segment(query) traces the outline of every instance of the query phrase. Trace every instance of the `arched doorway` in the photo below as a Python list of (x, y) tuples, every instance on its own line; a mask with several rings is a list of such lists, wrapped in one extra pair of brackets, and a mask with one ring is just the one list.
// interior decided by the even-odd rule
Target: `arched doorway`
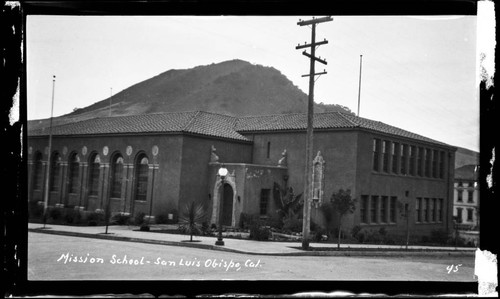
[(223, 186), (222, 209), (222, 214), (221, 218), (222, 222), (222, 225), (227, 226), (232, 226), (233, 206), (233, 195), (234, 197), (233, 189), (230, 184), (225, 183)]

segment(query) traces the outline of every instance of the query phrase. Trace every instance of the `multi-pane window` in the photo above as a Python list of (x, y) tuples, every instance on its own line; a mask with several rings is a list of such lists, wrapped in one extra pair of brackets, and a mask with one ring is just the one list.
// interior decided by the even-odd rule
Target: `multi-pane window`
[(401, 174), (405, 175), (407, 174), (406, 165), (406, 156), (407, 148), (408, 146), (404, 144), (400, 148), (400, 170)]
[(424, 153), (424, 149), (420, 147), (418, 148), (417, 165), (417, 172), (418, 176), (423, 176), (423, 169)]
[(468, 203), (472, 203), (474, 202), (473, 198), (474, 190), (468, 190)]
[(122, 156), (120, 155), (115, 155), (113, 158), (111, 173), (111, 197), (114, 198), (121, 198), (122, 181), (123, 177), (123, 167), (124, 161)]
[(59, 186), (60, 180), (61, 171), (60, 167), (61, 163), (61, 158), (59, 154), (58, 153), (54, 153), (51, 159), (50, 170), (50, 183), (49, 190), (52, 191), (59, 191), (60, 189), (60, 184)]
[(392, 143), (392, 147), (391, 151), (392, 157), (392, 171), (393, 173), (397, 173), (398, 172), (398, 168), (397, 161), (398, 163), (397, 155), (400, 145), (397, 143)]
[(445, 152), (443, 151), (440, 152), (439, 167), (439, 178), (443, 179), (444, 177), (444, 170)]
[(147, 201), (147, 191), (149, 172), (148, 158), (143, 154), (136, 159), (135, 175), (136, 179), (135, 190), (135, 200), (140, 201)]
[(438, 151), (436, 150), (433, 151), (432, 168), (432, 176), (433, 178), (437, 178), (438, 176), (437, 172), (438, 158)]
[(377, 223), (378, 221), (378, 213), (377, 209), (378, 201), (378, 196), (372, 196), (371, 198), (370, 207), (370, 211), (371, 223)]
[(457, 192), (457, 201), (459, 202), (463, 202), (463, 191), (462, 189), (458, 189)]
[(269, 201), (270, 193), (270, 189), (261, 189), (260, 206), (260, 215), (267, 215)]
[(424, 214), (424, 221), (427, 222), (429, 221), (429, 211), (430, 205), (429, 198), (425, 198), (425, 202), (424, 211), (423, 210)]
[(416, 203), (416, 210), (417, 218), (417, 222), (422, 222), (422, 198), (417, 198)]
[(388, 222), (387, 219), (387, 204), (388, 198), (387, 196), (383, 196), (381, 197), (380, 206), (380, 222), (384, 222), (382, 223)]
[(383, 170), (384, 172), (388, 172), (389, 170), (389, 148), (390, 142), (384, 140), (382, 145), (383, 163)]
[(89, 168), (89, 195), (93, 196), (97, 196), (98, 194), (99, 179), (100, 169), (100, 157), (98, 154), (94, 154), (91, 159), (90, 161)]
[(431, 166), (432, 156), (432, 152), (430, 149), (426, 149), (425, 152), (425, 177), (430, 177), (431, 175)]
[(38, 150), (35, 154), (34, 169), (34, 190), (41, 190), (43, 185), (42, 181), (43, 179), (43, 172), (42, 155)]
[(391, 223), (395, 223), (396, 221), (396, 205), (397, 197), (394, 197), (394, 196), (390, 198), (390, 204), (389, 211), (390, 221)]
[(462, 210), (464, 209), (460, 208), (457, 208), (456, 211), (457, 211), (456, 220), (457, 223), (462, 223)]
[(414, 146), (410, 146), (409, 149), (409, 174), (413, 176), (415, 175), (415, 171), (416, 153), (416, 147)]
[(379, 171), (379, 156), (380, 144), (380, 140), (378, 139), (374, 139), (373, 142), (373, 170), (375, 171)]
[(368, 202), (369, 198), (367, 195), (363, 195), (361, 196), (360, 213), (360, 219), (361, 223), (368, 223), (367, 210), (368, 212)]
[(436, 221), (436, 198), (432, 198), (431, 207), (431, 221), (434, 222)]
[(468, 222), (472, 222), (473, 220), (473, 209), (467, 209), (467, 220)]
[(75, 152), (70, 156), (69, 163), (69, 180), (68, 185), (69, 193), (78, 193), (78, 189), (79, 169), (80, 161), (78, 156)]

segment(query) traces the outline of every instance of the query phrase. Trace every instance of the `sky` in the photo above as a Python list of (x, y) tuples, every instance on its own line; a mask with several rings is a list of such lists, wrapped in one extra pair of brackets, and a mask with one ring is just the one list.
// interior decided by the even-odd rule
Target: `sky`
[[(51, 117), (52, 79), (56, 75), (53, 115), (60, 116), (102, 100), (135, 84), (171, 69), (186, 69), (236, 59), (277, 69), (303, 91), (308, 94), (308, 78), (301, 76), (309, 72), (309, 61), (296, 46), (311, 41), (311, 27), (297, 25), (298, 19), (309, 20), (310, 16), (35, 16), (29, 15), (27, 21), (27, 102), (29, 120)], [(333, 21), (318, 24), (316, 30), (316, 40), (328, 39), (328, 44), (317, 47), (316, 54), (327, 61), (327, 65), (316, 63), (316, 71), (326, 70), (327, 74), (317, 77), (315, 85), (315, 101), (346, 106), (356, 114), (360, 95), (360, 116), (382, 122), (455, 146), (479, 151), (479, 124), (477, 26), (477, 16), (333, 16)], [(360, 65), (361, 69), (361, 92), (359, 93)]]

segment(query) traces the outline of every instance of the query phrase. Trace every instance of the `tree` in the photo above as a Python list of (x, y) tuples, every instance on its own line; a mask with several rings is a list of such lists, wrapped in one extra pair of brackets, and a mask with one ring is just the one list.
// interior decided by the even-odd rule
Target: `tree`
[(347, 190), (339, 189), (338, 193), (333, 193), (331, 197), (330, 201), (332, 205), (337, 212), (339, 216), (338, 240), (338, 248), (340, 248), (341, 231), (342, 225), (342, 220), (345, 215), (349, 213), (353, 213), (355, 210), (355, 206), (356, 200), (351, 197), (351, 192), (348, 188)]
[(292, 187), (283, 188), (278, 184), (274, 182), (274, 187), (273, 191), (274, 195), (273, 197), (279, 210), (276, 211), (280, 217), (283, 223), (288, 220), (296, 218), (300, 218), (303, 205), (303, 201), (301, 199), (302, 193), (295, 195)]
[(179, 222), (181, 225), (181, 229), (190, 234), (190, 242), (194, 241), (193, 240), (193, 235), (201, 233), (201, 223), (205, 220), (206, 214), (203, 205), (192, 201), (191, 203), (186, 205), (183, 212), (179, 218)]

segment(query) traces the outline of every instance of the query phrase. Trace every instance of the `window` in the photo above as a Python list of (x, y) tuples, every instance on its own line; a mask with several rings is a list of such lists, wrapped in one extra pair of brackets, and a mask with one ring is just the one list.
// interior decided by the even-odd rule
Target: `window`
[(473, 220), (473, 209), (467, 209), (467, 220), (468, 222), (472, 222)]
[(393, 143), (392, 146), (392, 172), (394, 173), (398, 173), (398, 167), (397, 163), (398, 161), (397, 156), (400, 146), (398, 143)]
[(322, 157), (319, 151), (317, 155), (314, 159), (313, 162), (313, 174), (312, 172), (313, 180), (313, 203), (314, 201), (316, 207), (318, 207), (322, 204), (323, 196), (323, 188), (324, 172), (325, 162)]
[(121, 198), (122, 181), (123, 177), (123, 157), (118, 154), (113, 157), (111, 168), (111, 180), (110, 178), (111, 186), (111, 197), (114, 198)]
[(148, 181), (149, 171), (148, 158), (143, 154), (141, 154), (136, 161), (136, 167), (135, 165), (136, 171), (135, 176), (136, 180), (135, 189), (135, 200), (140, 201), (147, 201), (147, 193)]
[(425, 198), (424, 215), (424, 220), (425, 222), (429, 222), (429, 211), (430, 205), (429, 198)]
[(89, 195), (93, 196), (97, 196), (98, 194), (99, 179), (100, 169), (100, 157), (98, 154), (94, 154), (91, 159), (90, 161), (89, 170)]
[(50, 169), (50, 183), (49, 190), (52, 191), (59, 191), (60, 189), (60, 184), (59, 186), (60, 180), (60, 172), (61, 158), (59, 154), (58, 153), (54, 153), (51, 160)]
[(445, 152), (441, 151), (440, 153), (439, 168), (439, 178), (443, 179), (444, 177), (444, 164), (445, 156)]
[(381, 222), (385, 223), (389, 221), (387, 221), (387, 204), (388, 198), (387, 196), (383, 196), (381, 197), (380, 206), (380, 222)]
[(271, 142), (267, 142), (267, 146), (266, 155), (267, 158), (270, 158)]
[(430, 149), (426, 149), (425, 152), (425, 177), (429, 177), (431, 176), (430, 171), (431, 173), (431, 164), (432, 156), (431, 158), (432, 153)]
[(473, 203), (474, 201), (473, 197), (474, 191), (475, 190), (468, 190), (468, 203)]
[(373, 170), (375, 171), (379, 171), (379, 156), (380, 140), (378, 139), (374, 139), (373, 142)]
[(389, 218), (390, 216), (389, 222), (392, 223), (396, 223), (396, 207), (397, 197), (394, 197), (394, 196), (390, 198), (389, 207)]
[(383, 141), (382, 151), (383, 155), (383, 170), (384, 172), (388, 172), (389, 171), (388, 166), (389, 168), (389, 148), (390, 142), (388, 141)]
[(267, 215), (267, 212), (270, 194), (270, 189), (261, 189), (260, 208), (260, 215)]
[(414, 146), (410, 146), (409, 149), (409, 174), (413, 176), (415, 175), (415, 171), (416, 153), (416, 147)]
[(422, 222), (422, 198), (417, 198), (416, 203), (416, 210), (417, 218), (417, 222)]
[(438, 151), (436, 150), (433, 151), (432, 168), (432, 176), (433, 178), (437, 178), (438, 176), (437, 172), (438, 158)]
[(456, 222), (458, 223), (462, 223), (462, 210), (464, 209), (460, 208), (457, 208), (456, 211), (457, 213), (456, 218)]
[(78, 189), (79, 169), (80, 161), (78, 156), (75, 152), (70, 156), (69, 163), (69, 185), (68, 187), (69, 193), (78, 193)]
[(368, 202), (369, 198), (367, 195), (363, 195), (361, 196), (360, 213), (360, 222), (363, 223), (368, 223), (367, 210), (368, 212)]
[(431, 218), (432, 222), (435, 222), (436, 220), (436, 210), (437, 206), (436, 205), (436, 198), (432, 198), (431, 209)]
[(417, 164), (417, 172), (418, 176), (423, 176), (423, 168), (424, 152), (423, 148), (419, 147), (418, 149)]
[(462, 189), (458, 189), (457, 192), (457, 201), (459, 202), (463, 202), (463, 191)]
[(441, 222), (443, 221), (443, 200), (441, 197), (438, 201), (438, 221)]
[(370, 215), (371, 219), (371, 223), (377, 223), (378, 221), (378, 213), (377, 208), (378, 196), (372, 196), (371, 199)]
[(400, 170), (401, 174), (405, 175), (407, 174), (406, 165), (406, 159), (407, 145), (402, 145), (401, 148), (400, 157), (401, 155), (400, 162)]
[(42, 155), (38, 150), (35, 154), (34, 169), (33, 168), (34, 177), (34, 181), (33, 185), (34, 190), (42, 190), (43, 182), (42, 183), (43, 177), (43, 172)]
[(463, 182), (461, 181), (458, 182), (458, 187), (463, 187)]

